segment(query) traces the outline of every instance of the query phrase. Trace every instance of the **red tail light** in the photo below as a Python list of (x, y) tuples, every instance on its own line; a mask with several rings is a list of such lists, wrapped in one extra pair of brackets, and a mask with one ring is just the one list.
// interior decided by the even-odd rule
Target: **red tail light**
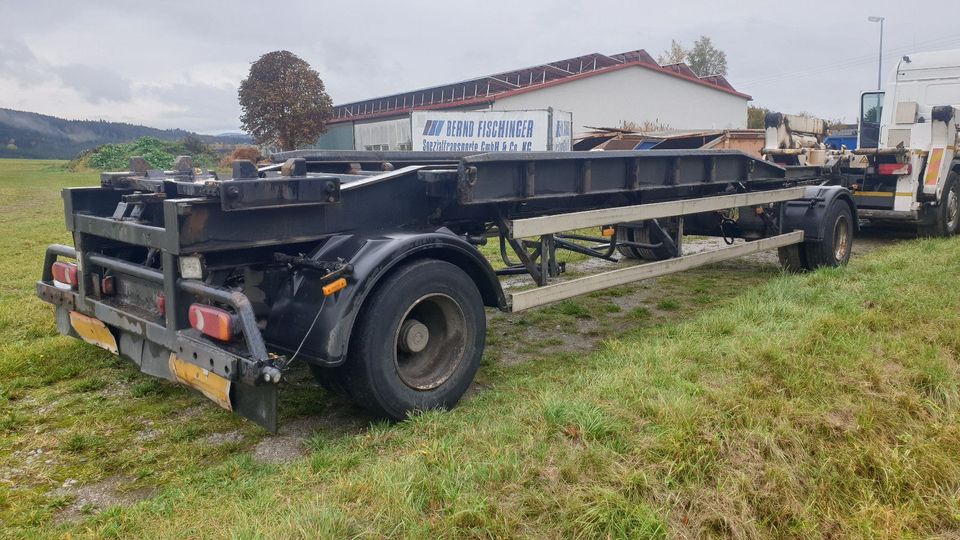
[(101, 279), (101, 293), (106, 296), (114, 295), (116, 290), (115, 283), (115, 278), (112, 276), (108, 276)]
[(912, 170), (912, 167), (910, 163), (886, 163), (878, 165), (878, 175), (894, 175), (898, 176), (911, 174)]
[(55, 262), (51, 268), (54, 280), (75, 287), (78, 285), (78, 269), (75, 263)]
[(226, 341), (230, 341), (233, 335), (234, 319), (233, 315), (229, 312), (225, 310), (207, 305), (199, 304), (192, 304), (189, 309), (188, 315), (191, 326), (204, 334), (219, 340)]
[(162, 293), (156, 296), (156, 306), (158, 311), (161, 316), (164, 316), (166, 307), (165, 304), (165, 297)]

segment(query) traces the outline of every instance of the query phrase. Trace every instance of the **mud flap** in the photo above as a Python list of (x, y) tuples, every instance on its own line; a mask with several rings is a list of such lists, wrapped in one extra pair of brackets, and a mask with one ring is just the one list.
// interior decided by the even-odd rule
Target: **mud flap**
[(261, 384), (252, 386), (238, 383), (232, 386), (232, 396), (233, 411), (241, 416), (250, 420), (263, 427), (272, 433), (276, 433), (278, 428), (278, 418), (277, 414), (278, 404), (278, 384)]
[(208, 370), (181, 359), (171, 352), (169, 359), (169, 370), (175, 381), (195, 389), (212, 401), (222, 407), (254, 422), (273, 433), (277, 431), (277, 416), (278, 390), (276, 384), (249, 385), (231, 381)]
[(815, 243), (823, 239), (825, 234), (825, 226), (824, 219), (830, 207), (835, 201), (842, 204), (850, 204), (855, 233), (859, 230), (856, 208), (849, 190), (840, 186), (808, 186), (805, 191), (804, 198), (785, 202), (782, 207), (782, 214), (781, 231), (803, 230), (805, 243)]

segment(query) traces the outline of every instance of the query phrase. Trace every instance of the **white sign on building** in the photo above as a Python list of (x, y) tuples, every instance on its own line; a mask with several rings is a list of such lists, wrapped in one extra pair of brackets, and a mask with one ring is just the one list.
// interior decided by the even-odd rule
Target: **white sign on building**
[(413, 150), (432, 152), (486, 152), (569, 151), (572, 147), (572, 113), (549, 109), (544, 110), (496, 111), (413, 111), (411, 121), (411, 129), (413, 137)]

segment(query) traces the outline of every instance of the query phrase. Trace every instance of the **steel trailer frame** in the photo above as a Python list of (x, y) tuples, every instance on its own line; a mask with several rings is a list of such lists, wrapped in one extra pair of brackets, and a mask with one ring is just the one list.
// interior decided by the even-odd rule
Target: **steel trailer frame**
[[(236, 162), (230, 180), (194, 170), (188, 160), (179, 160), (174, 171), (150, 171), (143, 160), (132, 159), (130, 171), (102, 174), (100, 187), (64, 189), (66, 226), (73, 234), (75, 247), (50, 245), (36, 294), (56, 306), (59, 332), (77, 336), (68, 316), (72, 311), (101, 321), (116, 338), (119, 354), (136, 362), (143, 372), (184, 382), (171, 367), (175, 359), (227, 381), (227, 407), (273, 431), (277, 428), (277, 383), (292, 357), (319, 366), (338, 366), (347, 361), (348, 346), (361, 306), (384, 278), (409, 261), (427, 258), (451, 262), (469, 275), (487, 306), (516, 311), (596, 290), (764, 250), (825, 240), (823, 219), (833, 204), (848, 204), (855, 219), (856, 210), (845, 188), (822, 186), (819, 169), (787, 169), (737, 151), (559, 152), (475, 154), (302, 151), (277, 155), (275, 164), (258, 169), (248, 162)], [(565, 268), (556, 259), (557, 248), (611, 260), (619, 248), (668, 249), (673, 258), (551, 284)], [(191, 327), (186, 308), (198, 302), (226, 308), (236, 316), (239, 339), (221, 343)], [(751, 241), (695, 255), (682, 255), (679, 244), (685, 231)], [(563, 232), (595, 226), (647, 228), (651, 240), (636, 241)], [(72, 291), (54, 282), (50, 267), (60, 258), (77, 260), (79, 283)], [(527, 273), (539, 287), (506, 295), (496, 275)], [(506, 267), (496, 271), (476, 246), (498, 237)], [(179, 263), (189, 257), (203, 267), (202, 279), (184, 277)], [(343, 277), (348, 287), (328, 295), (323, 287)], [(164, 299), (163, 310), (143, 304), (149, 295)], [(110, 293), (102, 280), (116, 280)], [(520, 262), (510, 260), (509, 247)]]

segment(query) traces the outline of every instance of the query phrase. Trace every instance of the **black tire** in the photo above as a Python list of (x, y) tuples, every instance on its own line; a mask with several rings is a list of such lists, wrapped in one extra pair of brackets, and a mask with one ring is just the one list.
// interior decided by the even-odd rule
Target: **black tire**
[(847, 264), (852, 251), (854, 228), (852, 212), (849, 206), (843, 200), (834, 200), (824, 217), (825, 225), (825, 237), (821, 240), (816, 242), (802, 243), (778, 248), (778, 258), (785, 271), (792, 272), (803, 272), (822, 267), (834, 267)]
[(824, 238), (818, 242), (804, 243), (803, 248), (807, 269), (812, 270), (821, 267), (835, 267), (847, 264), (851, 254), (854, 235), (854, 227), (852, 211), (843, 200), (835, 199), (825, 215)]
[(778, 248), (778, 259), (783, 269), (789, 272), (796, 273), (803, 272), (809, 269), (806, 259), (806, 255), (803, 243)]
[[(656, 243), (651, 229), (652, 225), (645, 222), (617, 225), (616, 232), (618, 243), (623, 241), (650, 244)], [(663, 245), (657, 248), (641, 248), (625, 245), (618, 245), (617, 248), (620, 254), (629, 259), (639, 259), (651, 261), (656, 261), (670, 259), (674, 256), (669, 247)], [(677, 226), (677, 220), (663, 220), (662, 225), (669, 234), (675, 234)]]
[(955, 236), (960, 228), (960, 179), (957, 172), (952, 172), (948, 175), (943, 192), (941, 202), (937, 207), (933, 208), (935, 218), (931, 224), (923, 225), (919, 227), (920, 236), (939, 237)]
[(624, 257), (630, 259), (644, 259), (640, 249), (631, 246), (619, 244), (620, 242), (635, 241), (637, 228), (627, 225), (618, 225), (616, 228), (616, 238), (618, 242), (617, 251)]
[(347, 361), (342, 367), (342, 381), (354, 402), (383, 417), (398, 420), (406, 418), (411, 412), (454, 407), (471, 383), (478, 369), (484, 348), (486, 318), (482, 298), (473, 280), (456, 265), (427, 258), (402, 266), (380, 283), (364, 304), (353, 329)]
[(338, 396), (345, 397), (349, 397), (349, 392), (345, 380), (344, 370), (342, 366), (332, 367), (317, 366), (311, 364), (309, 367), (312, 374), (320, 386), (329, 393)]

